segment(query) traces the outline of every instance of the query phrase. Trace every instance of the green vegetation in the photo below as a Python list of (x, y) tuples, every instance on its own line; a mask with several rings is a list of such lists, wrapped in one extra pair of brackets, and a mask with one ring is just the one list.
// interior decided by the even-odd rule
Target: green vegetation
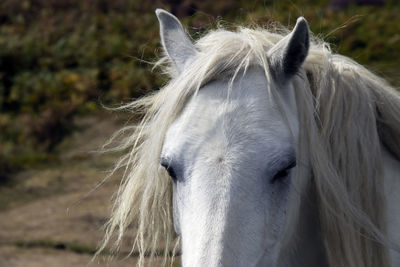
[[(54, 149), (63, 138), (74, 130), (74, 117), (102, 109), (101, 104), (114, 106), (149, 92), (161, 86), (165, 81), (156, 73), (151, 73), (151, 66), (142, 61), (154, 61), (159, 52), (158, 24), (154, 12), (155, 7), (163, 7), (169, 10), (173, 7), (154, 1), (146, 2), (129, 0), (97, 1), (61, 0), (57, 1), (35, 0), (16, 1), (12, 0), (3, 0), (0, 6), (0, 184), (13, 171), (57, 160)], [(347, 55), (368, 66), (390, 80), (394, 84), (399, 85), (398, 72), (400, 65), (400, 7), (394, 0), (388, 1), (383, 7), (361, 6), (351, 6), (344, 10), (331, 10), (327, 8), (329, 1), (240, 1), (217, 3), (213, 1), (187, 1), (174, 8), (194, 38), (202, 35), (206, 29), (215, 28), (219, 23), (230, 28), (240, 24), (251, 25), (258, 24), (265, 25), (274, 20), (291, 28), (299, 15), (306, 17), (314, 33), (331, 43), (334, 51)]]

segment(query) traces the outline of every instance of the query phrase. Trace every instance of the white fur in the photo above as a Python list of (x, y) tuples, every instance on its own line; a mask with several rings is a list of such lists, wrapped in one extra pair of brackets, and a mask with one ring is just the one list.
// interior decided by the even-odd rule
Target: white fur
[(284, 99), (293, 103), (290, 107), (291, 132), (279, 109), (271, 100), (266, 89), (268, 85), (261, 68), (257, 68), (238, 75), (237, 80), (233, 82), (229, 98), (228, 94), (229, 80), (215, 81), (203, 87), (196, 96), (187, 105), (179, 117), (168, 130), (164, 147), (163, 157), (171, 160), (171, 165), (178, 169), (181, 180), (176, 183), (174, 194), (174, 208), (180, 228), (182, 243), (182, 266), (275, 266), (280, 249), (279, 237), (285, 223), (288, 198), (290, 187), (290, 178), (271, 184), (274, 172), (287, 163), (289, 157), (295, 157), (296, 138), (298, 129), (293, 88), (282, 88), (282, 96), (286, 95)]

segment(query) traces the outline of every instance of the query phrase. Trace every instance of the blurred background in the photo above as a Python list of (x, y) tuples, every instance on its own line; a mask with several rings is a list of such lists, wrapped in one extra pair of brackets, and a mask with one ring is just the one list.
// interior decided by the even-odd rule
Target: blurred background
[[(107, 219), (111, 205), (110, 200), (119, 183), (119, 177), (114, 177), (95, 190), (96, 185), (103, 179), (118, 155), (101, 155), (94, 153), (114, 132), (126, 123), (135, 123), (135, 114), (108, 112), (103, 106), (114, 107), (157, 89), (166, 83), (166, 78), (156, 70), (152, 72), (150, 62), (154, 62), (160, 54), (158, 24), (154, 11), (157, 7), (165, 8), (178, 16), (194, 39), (201, 37), (206, 31), (221, 25), (233, 30), (237, 25), (266, 25), (277, 22), (292, 29), (297, 17), (302, 15), (307, 19), (314, 34), (331, 44), (333, 51), (349, 56), (384, 77), (396, 86), (400, 86), (400, 5), (397, 0), (303, 0), (299, 1), (249, 0), (202, 1), (186, 0), (153, 0), (149, 1), (127, 0), (0, 0), (0, 266), (83, 266), (89, 262), (102, 236), (101, 228)], [(137, 261), (134, 254), (123, 261), (114, 260), (110, 266), (131, 266)], [(129, 252), (128, 247), (122, 247), (122, 254)], [(106, 264), (96, 260), (93, 266)]]

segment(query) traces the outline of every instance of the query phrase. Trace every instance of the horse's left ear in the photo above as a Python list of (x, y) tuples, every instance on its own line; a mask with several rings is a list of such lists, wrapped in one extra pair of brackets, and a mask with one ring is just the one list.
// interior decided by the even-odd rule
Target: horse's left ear
[(168, 12), (162, 9), (156, 9), (156, 14), (160, 24), (160, 35), (162, 44), (164, 49), (177, 68), (180, 73), (184, 69), (185, 65), (189, 60), (195, 56), (197, 52), (194, 46), (189, 37), (185, 32), (179, 20), (175, 16)]
[(294, 28), (290, 34), (286, 36), (275, 45), (269, 50), (267, 55), (269, 63), (271, 67), (271, 71), (275, 74), (275, 78), (278, 80), (284, 81), (290, 78), (297, 73), (304, 61), (308, 54), (309, 46), (309, 29), (307, 21), (303, 17), (299, 17), (296, 24)]

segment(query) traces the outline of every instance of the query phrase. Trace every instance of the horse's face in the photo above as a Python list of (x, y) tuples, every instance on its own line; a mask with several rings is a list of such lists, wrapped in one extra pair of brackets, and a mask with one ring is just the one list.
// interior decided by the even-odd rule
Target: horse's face
[(291, 186), (291, 173), (296, 164), (297, 115), (293, 87), (282, 88), (279, 93), (283, 101), (282, 106), (286, 107), (285, 113), (288, 120), (284, 118), (280, 109), (270, 98), (267, 88), (269, 88), (262, 69), (252, 68), (235, 80), (229, 98), (227, 94), (229, 84), (228, 80), (215, 81), (205, 86), (199, 92), (186, 106), (180, 117), (174, 122), (167, 132), (162, 157), (162, 165), (168, 168), (174, 182), (173, 204), (175, 229), (182, 236), (183, 266), (254, 266), (261, 263), (270, 267), (275, 260), (280, 246), (279, 237), (285, 222), (289, 194)]
[[(239, 73), (232, 83), (229, 91), (230, 79), (223, 79), (211, 82), (200, 89), (199, 93), (191, 98), (180, 115), (167, 131), (160, 163), (169, 171), (174, 184), (173, 201), (175, 231), (182, 236), (182, 266), (276, 266), (281, 249), (281, 235), (286, 224), (292, 186), (292, 177), (296, 164), (296, 147), (298, 131), (297, 113), (294, 90), (290, 82), (273, 82), (279, 88), (274, 95), (270, 95), (270, 87), (263, 69), (251, 66), (246, 72)], [(278, 43), (267, 56), (274, 78), (288, 80), (298, 70), (308, 52), (308, 29), (306, 23), (301, 21), (291, 35)], [(165, 49), (179, 69), (183, 69), (189, 60), (196, 52), (182, 30), (178, 21), (168, 13), (159, 11), (157, 14), (161, 23), (161, 35)], [(173, 47), (179, 43), (183, 46), (178, 49)], [(305, 34), (306, 38), (299, 38), (300, 34)], [(279, 106), (277, 99), (281, 101)]]

